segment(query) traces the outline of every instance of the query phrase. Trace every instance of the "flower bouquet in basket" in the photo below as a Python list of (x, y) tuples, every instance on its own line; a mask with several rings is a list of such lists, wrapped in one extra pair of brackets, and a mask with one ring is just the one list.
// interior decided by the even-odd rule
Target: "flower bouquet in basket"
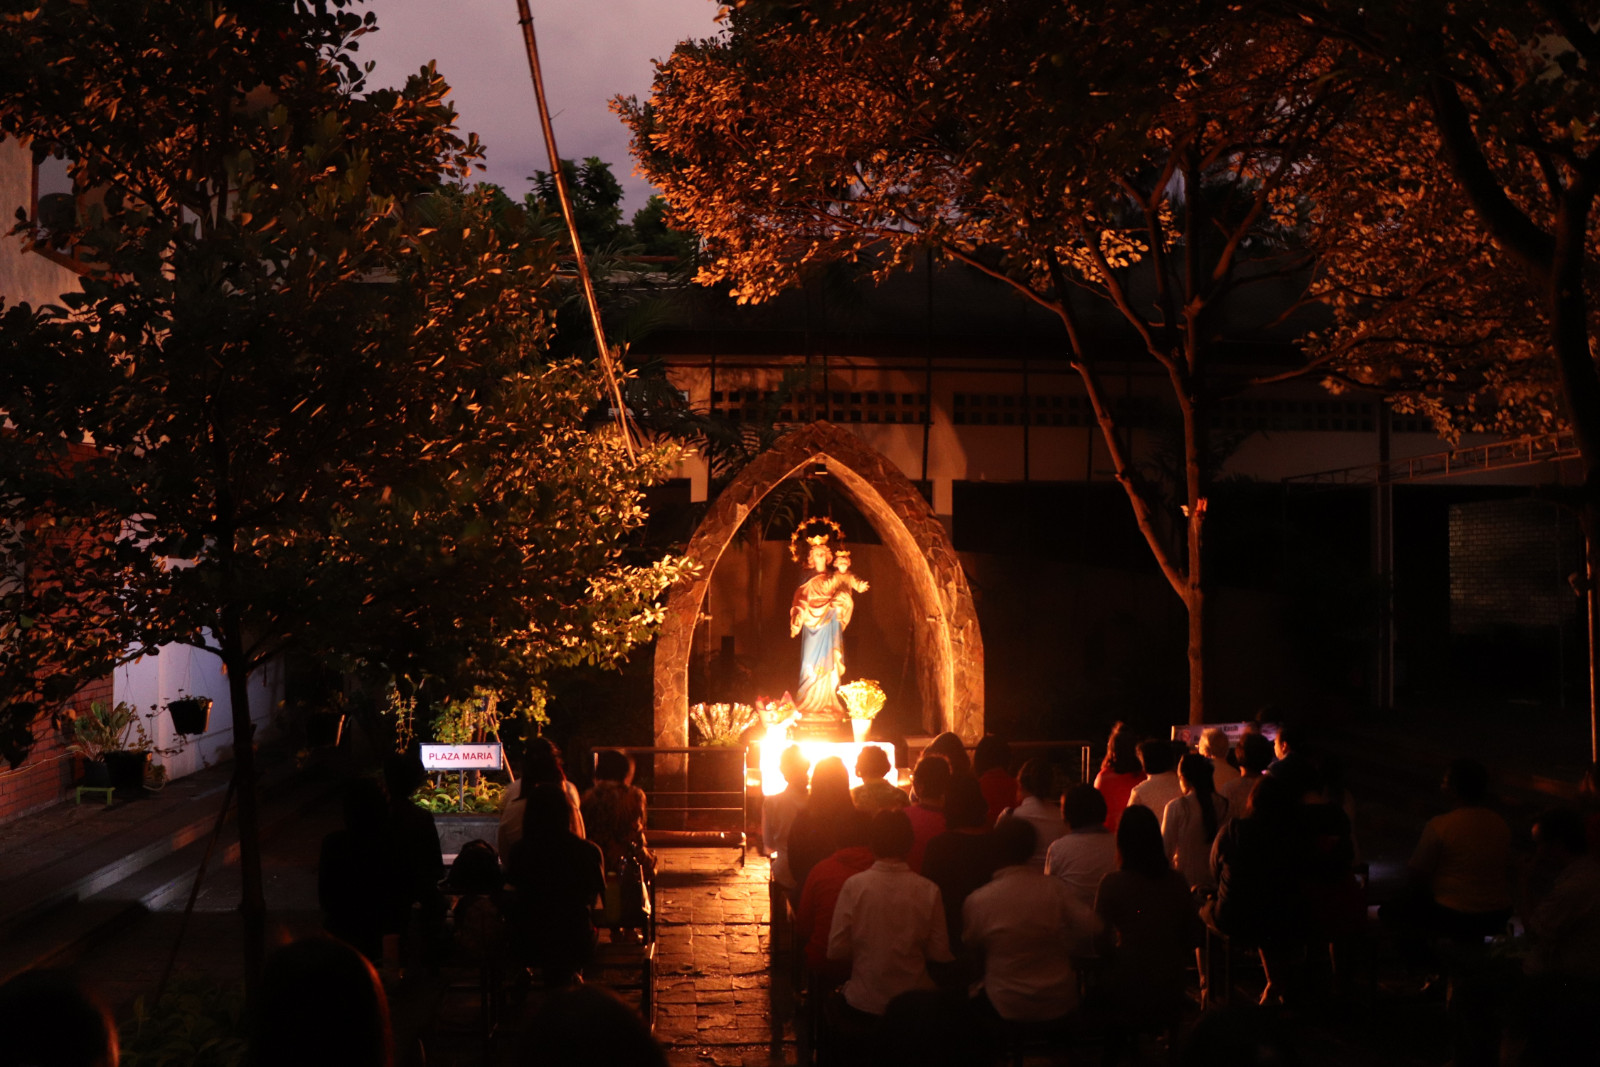
[(699, 734), (703, 744), (714, 746), (732, 746), (738, 744), (744, 731), (761, 720), (755, 708), (746, 704), (715, 703), (709, 704), (701, 703), (691, 706), (688, 717)]
[(872, 722), (882, 710), (886, 702), (886, 695), (878, 682), (871, 679), (860, 679), (839, 687), (837, 693), (845, 704), (857, 741), (864, 740)]

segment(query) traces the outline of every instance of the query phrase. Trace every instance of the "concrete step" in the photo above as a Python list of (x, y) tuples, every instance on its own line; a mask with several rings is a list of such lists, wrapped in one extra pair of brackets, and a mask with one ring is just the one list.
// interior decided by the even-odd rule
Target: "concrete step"
[(215, 821), (215, 803), (187, 805), (139, 828), (140, 832), (119, 840), (100, 842), (33, 873), (25, 884), (0, 887), (0, 938), (5, 938), (54, 911), (91, 896), (205, 837)]
[[(55, 883), (11, 916), (0, 935), (0, 982), (20, 972), (41, 966), (59, 966), (83, 949), (154, 910), (184, 905), (205, 852), (223, 794), (219, 792), (203, 814), (168, 826), (163, 820), (147, 828), (153, 837), (119, 856), (96, 847), (67, 859), (66, 878)], [(264, 841), (288, 825), (305, 809), (326, 800), (338, 786), (333, 780), (298, 781), (280, 772), (262, 786), (261, 834)], [(208, 864), (208, 878), (238, 858), (237, 831), (231, 814)]]

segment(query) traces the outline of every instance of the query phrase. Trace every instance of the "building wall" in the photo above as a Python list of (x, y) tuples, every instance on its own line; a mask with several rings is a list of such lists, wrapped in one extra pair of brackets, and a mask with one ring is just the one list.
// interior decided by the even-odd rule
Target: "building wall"
[[(218, 656), (183, 645), (166, 645), (155, 655), (143, 656), (117, 668), (113, 675), (116, 700), (131, 703), (146, 719), (148, 733), (155, 751), (151, 761), (164, 765), (170, 778), (181, 777), (213, 764), (231, 759), (234, 740), (231, 700), (226, 677)], [(276, 660), (253, 673), (250, 679), (250, 716), (259, 731), (282, 704), (284, 696), (284, 670)], [(183, 696), (206, 696), (214, 700), (206, 734), (189, 737), (175, 734), (165, 704)]]
[[(0, 296), (8, 306), (27, 301), (35, 305), (57, 301), (61, 293), (78, 289), (78, 276), (74, 271), (45, 255), (27, 249), (24, 236), (0, 238)], [(26, 144), (13, 138), (0, 140), (0, 220), (4, 220), (4, 229), (9, 230), (17, 209), (32, 210), (33, 172), (31, 151)]]
[[(847, 427), (924, 486), (936, 512), (951, 531), (977, 598), (987, 652), (986, 705), (991, 723), (1017, 721), (1024, 732), (1072, 727), (1094, 731), (1108, 718), (1181, 713), (1185, 686), (1184, 609), (1156, 570), (1113, 471), (1076, 376), (1047, 360), (996, 357), (923, 360), (860, 356), (811, 358), (812, 379), (777, 413), (781, 423), (824, 418)], [(1411, 510), (1401, 509), (1395, 521), (1408, 547), (1393, 571), (1383, 576), (1375, 492), (1371, 486), (1284, 494), (1283, 479), (1379, 462), (1382, 409), (1376, 396), (1331, 396), (1314, 380), (1279, 385), (1216, 409), (1215, 437), (1232, 446), (1211, 503), (1208, 543), (1215, 590), (1212, 676), (1216, 705), (1238, 718), (1269, 704), (1390, 701), (1382, 679), (1395, 671), (1407, 703), (1436, 699), (1459, 669), (1461, 639), (1450, 635), (1448, 587), (1418, 566), (1410, 542), (1421, 539), (1426, 560), (1451, 558), (1440, 512), (1438, 529), (1409, 531)], [(696, 408), (735, 423), (766, 418), (770, 391), (805, 360), (778, 356), (703, 356), (679, 353), (669, 359), (673, 380)], [(712, 582), (712, 615), (700, 638), (708, 656), (729, 636), (741, 654), (783, 661), (781, 639), (766, 638), (743, 577), (721, 572), (750, 567), (729, 554)], [(1104, 368), (1109, 399), (1133, 414), (1126, 442), (1136, 465), (1160, 462), (1166, 382), (1141, 371)], [(1573, 473), (1549, 463), (1418, 483), (1417, 493), (1470, 502), (1485, 494), (1522, 496)], [(1452, 448), (1421, 419), (1390, 415), (1389, 459), (1424, 457)], [(759, 610), (777, 620), (784, 591), (767, 571)], [(1387, 586), (1395, 589), (1394, 634), (1387, 645), (1379, 629)], [(705, 473), (691, 457), (683, 471), (697, 499), (705, 499)], [(1523, 579), (1502, 561), (1479, 560), (1508, 589)], [(1577, 656), (1565, 660), (1522, 670), (1537, 676), (1571, 674)], [(1543, 579), (1538, 595), (1557, 603), (1562, 594)], [(1559, 566), (1552, 549), (1536, 563), (1546, 571)], [(1385, 647), (1396, 649), (1397, 666), (1384, 668)], [(1459, 448), (1494, 440), (1481, 436), (1456, 443)]]
[[(901, 358), (832, 357), (825, 362), (765, 357), (675, 357), (670, 360), (672, 380), (694, 407), (737, 422), (761, 417), (764, 400), (790, 370), (809, 365), (813, 377), (798, 401), (779, 409), (781, 423), (827, 418), (854, 431), (915, 481), (927, 481), (936, 514), (953, 515), (953, 487), (956, 482), (1090, 482), (1114, 480), (1114, 471), (1077, 376), (1057, 361), (939, 359), (929, 364)], [(1214, 441), (1233, 444), (1221, 475), (1276, 483), (1287, 477), (1376, 463), (1380, 460), (1380, 400), (1369, 396), (1330, 396), (1314, 379), (1270, 387), (1217, 408)], [(1143, 369), (1106, 370), (1104, 381), (1111, 402), (1132, 413), (1126, 443), (1135, 463), (1148, 461), (1164, 447), (1163, 412), (1169, 385)], [(1423, 419), (1393, 416), (1390, 459), (1412, 458), (1449, 449)], [(1455, 480), (1457, 484), (1535, 484), (1553, 480), (1549, 466), (1507, 470)], [(681, 474), (692, 481), (696, 501), (705, 499), (705, 465), (690, 458)], [(931, 412), (925, 452), (923, 418)], [(1494, 439), (1468, 436), (1460, 446)]]
[[(19, 818), (57, 803), (69, 794), (75, 775), (75, 759), (66, 750), (66, 745), (50, 714), (40, 715), (33, 725), (35, 744), (29, 756), (20, 767), (0, 770), (0, 823)], [(112, 680), (109, 676), (86, 686), (75, 695), (71, 703), (86, 708), (91, 701), (110, 703), (113, 698)]]

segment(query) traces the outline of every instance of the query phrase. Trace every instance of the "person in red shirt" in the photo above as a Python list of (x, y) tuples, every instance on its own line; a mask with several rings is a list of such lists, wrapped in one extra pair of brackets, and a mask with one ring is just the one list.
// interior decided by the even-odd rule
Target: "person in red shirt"
[(1117, 828), (1123, 811), (1127, 806), (1132, 789), (1146, 779), (1137, 752), (1137, 739), (1124, 723), (1117, 722), (1108, 739), (1106, 754), (1093, 784), (1105, 799), (1107, 809), (1106, 828), (1114, 832)]
[(992, 829), (1000, 813), (1018, 803), (1017, 783), (1014, 773), (1010, 770), (1011, 754), (1008, 742), (1000, 736), (991, 734), (981, 739), (974, 752), (973, 767), (987, 805), (986, 829)]
[(918, 762), (913, 772), (912, 781), (914, 803), (904, 810), (913, 827), (913, 845), (906, 862), (914, 873), (920, 873), (927, 842), (947, 829), (943, 811), (947, 792), (952, 775), (949, 764), (943, 756), (925, 755)]
[(836, 985), (849, 976), (849, 963), (844, 961), (830, 961), (827, 957), (827, 943), (840, 890), (847, 879), (871, 866), (875, 857), (868, 843), (869, 819), (848, 824), (843, 845), (813, 867), (805, 880), (796, 920), (796, 933), (804, 947), (805, 959), (811, 970), (830, 985)]

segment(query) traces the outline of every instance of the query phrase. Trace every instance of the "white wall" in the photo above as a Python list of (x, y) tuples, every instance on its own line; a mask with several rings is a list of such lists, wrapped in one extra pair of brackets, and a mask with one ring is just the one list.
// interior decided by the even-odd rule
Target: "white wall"
[[(168, 644), (156, 654), (143, 656), (117, 669), (113, 680), (115, 701), (132, 703), (143, 717), (155, 710), (154, 718), (144, 719), (154, 748), (173, 748), (184, 742), (182, 752), (170, 756), (152, 756), (152, 762), (164, 764), (170, 778), (181, 777), (215, 763), (231, 759), (234, 740), (231, 699), (219, 656), (186, 646)], [(276, 660), (253, 673), (250, 682), (250, 716), (259, 733), (283, 700), (283, 667)], [(207, 696), (214, 700), (206, 734), (185, 738), (175, 733), (164, 704), (181, 696)]]
[(15, 138), (0, 140), (0, 295), (8, 306), (26, 301), (35, 305), (58, 302), (61, 293), (79, 290), (77, 274), (40, 254), (26, 250), (20, 237), (3, 237), (4, 232), (10, 228), (18, 208), (30, 210), (32, 193), (32, 150)]

